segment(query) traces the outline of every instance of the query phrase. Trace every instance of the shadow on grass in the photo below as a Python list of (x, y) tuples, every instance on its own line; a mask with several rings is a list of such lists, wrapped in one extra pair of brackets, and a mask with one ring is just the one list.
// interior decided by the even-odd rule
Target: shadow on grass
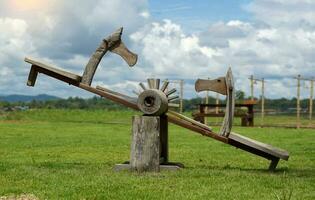
[[(236, 171), (246, 172), (258, 174), (266, 174), (279, 175), (288, 174), (295, 177), (299, 178), (300, 177), (302, 178), (309, 177), (313, 176), (315, 173), (315, 169), (301, 169), (297, 168), (279, 167), (273, 171), (268, 170), (268, 166), (265, 167), (267, 168), (252, 168), (235, 166), (227, 165), (224, 166), (220, 165), (199, 165), (197, 168), (201, 169), (203, 169), (212, 170), (225, 172)], [(185, 167), (188, 169), (197, 169), (195, 168), (197, 167)]]
[(107, 168), (109, 164), (107, 163), (100, 163), (82, 162), (55, 162), (51, 161), (49, 162), (41, 162), (33, 164), (31, 165), (34, 167), (41, 169), (47, 169), (64, 170), (68, 170), (77, 169), (75, 170), (85, 169), (89, 168), (89, 169), (93, 168), (97, 169), (102, 168)]
[[(283, 174), (285, 171), (285, 173), (290, 172), (289, 168), (285, 167), (282, 167), (278, 168), (274, 171), (272, 171), (268, 170), (268, 166), (265, 167), (267, 168), (247, 168), (235, 166), (227, 165), (200, 165), (196, 168), (203, 169), (213, 170), (230, 171), (239, 171), (261, 173), (279, 174)], [(195, 169), (195, 167), (187, 167), (185, 168), (191, 169)]]

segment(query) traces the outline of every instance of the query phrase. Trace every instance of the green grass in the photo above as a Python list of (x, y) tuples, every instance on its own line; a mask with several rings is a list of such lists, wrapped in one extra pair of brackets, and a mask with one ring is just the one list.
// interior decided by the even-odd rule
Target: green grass
[(125, 172), (114, 172), (112, 169), (115, 164), (129, 160), (129, 151), (131, 132), (131, 116), (137, 113), (130, 111), (115, 112), (97, 111), (63, 110), (30, 110), (32, 111), (13, 113), (1, 117), (0, 122), (0, 196), (18, 195), (23, 193), (32, 194), (41, 199), (265, 199), (289, 199), (292, 192), (291, 199), (315, 199), (315, 131), (303, 129), (247, 128), (235, 127), (234, 131), (258, 140), (280, 147), (289, 151), (291, 156), (289, 162), (281, 161), (275, 173), (267, 172), (269, 161), (208, 138), (176, 126), (170, 125), (170, 161), (182, 162), (187, 168), (176, 172), (168, 172), (140, 174)]
[[(266, 126), (287, 127), (296, 127), (297, 123), (297, 119), (295, 115), (265, 115), (263, 125)], [(308, 116), (304, 115), (302, 115), (300, 119), (300, 122), (301, 126), (307, 127), (311, 127), (315, 128), (315, 117), (312, 118), (312, 120), (309, 120)], [(207, 119), (209, 124), (219, 124), (223, 121), (223, 117), (208, 117)], [(257, 113), (255, 115), (254, 122), (255, 126), (261, 126), (262, 124), (261, 115)], [(237, 126), (241, 126), (241, 118), (237, 116), (234, 120), (233, 124)], [(186, 113), (188, 114), (186, 115), (191, 117), (191, 113)]]

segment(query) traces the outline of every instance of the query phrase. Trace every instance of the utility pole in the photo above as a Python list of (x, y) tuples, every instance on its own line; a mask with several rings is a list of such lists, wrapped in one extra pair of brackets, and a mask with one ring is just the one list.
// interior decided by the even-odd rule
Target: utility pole
[(313, 106), (314, 89), (314, 79), (311, 79), (310, 82), (310, 95), (309, 110), (309, 120), (312, 120)]
[(299, 130), (300, 126), (300, 88), (301, 84), (300, 83), (301, 79), (301, 75), (299, 75), (296, 77), (297, 81), (297, 109), (296, 107), (297, 111), (297, 123), (296, 125)]
[(179, 105), (179, 110), (181, 114), (183, 111), (183, 101), (184, 85), (184, 80), (169, 80), (168, 79), (169, 83), (179, 84), (180, 91), (179, 92), (179, 102), (180, 100)]
[(300, 128), (301, 124), (300, 119), (301, 106), (300, 105), (300, 96), (301, 80), (306, 81), (310, 81), (310, 90), (309, 107), (309, 120), (312, 120), (313, 108), (314, 89), (314, 78), (302, 78), (301, 75), (297, 75), (299, 76), (295, 77), (297, 80), (297, 128)]
[(262, 127), (264, 123), (265, 107), (265, 95), (264, 97), (265, 93), (265, 82), (264, 78), (258, 79), (259, 78), (254, 78), (254, 77), (252, 74), (249, 79), (250, 79), (251, 83), (251, 100), (254, 100), (254, 84), (258, 83), (256, 82), (261, 82), (261, 87), (262, 85), (261, 90), (261, 125)]
[(251, 77), (251, 100), (254, 100), (254, 78), (252, 74)]
[(184, 112), (183, 111), (183, 94), (184, 90), (183, 92), (184, 88), (184, 80), (180, 80), (180, 113)]
[[(209, 91), (206, 91), (205, 104), (209, 104)], [(204, 119), (204, 123), (207, 124), (207, 118), (205, 115)], [(206, 105), (205, 109), (205, 113), (208, 113), (208, 108)]]
[(219, 103), (219, 93), (216, 93), (216, 103), (217, 107), (216, 105), (216, 110), (215, 111), (217, 115), (219, 113), (219, 109), (218, 105)]
[(264, 92), (265, 88), (264, 84), (265, 84), (264, 78), (261, 79), (262, 84), (261, 99), (261, 124), (263, 127), (264, 123), (265, 107), (264, 108), (265, 104), (265, 96), (264, 98), (265, 90)]

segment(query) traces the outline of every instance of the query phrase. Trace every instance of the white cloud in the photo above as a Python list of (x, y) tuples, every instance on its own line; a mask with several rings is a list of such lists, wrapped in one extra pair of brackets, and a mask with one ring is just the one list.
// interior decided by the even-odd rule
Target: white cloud
[(169, 20), (165, 20), (161, 23), (153, 23), (147, 26), (135, 33), (131, 35), (131, 39), (140, 46), (142, 56), (148, 67), (144, 67), (144, 70), (158, 77), (179, 79), (177, 78), (195, 78), (207, 71), (215, 73), (215, 67), (209, 67), (214, 65), (211, 58), (219, 54), (216, 50), (206, 46), (200, 46), (199, 39), (196, 35), (185, 35), (185, 34), (179, 25), (173, 23)]
[[(45, 82), (42, 83), (43, 76), (40, 76), (35, 89), (27, 88), (25, 84), (30, 66), (23, 62), (24, 56), (30, 56), (61, 67), (69, 71), (81, 74), (90, 56), (99, 44), (103, 38), (119, 27), (124, 26), (124, 42), (129, 46), (130, 42), (127, 36), (130, 32), (137, 30), (148, 19), (138, 14), (147, 12), (147, 0), (131, 0), (127, 1), (119, 0), (115, 1), (105, 0), (98, 0), (91, 2), (83, 0), (71, 0), (67, 1), (57, 0), (48, 0), (44, 3), (40, 0), (33, 0), (23, 1), (14, 0), (10, 1), (0, 1), (0, 61), (1, 83), (0, 94), (25, 93), (48, 93), (64, 97), (76, 95), (87, 95), (64, 84), (47, 77)], [(101, 65), (99, 70), (107, 75), (115, 73), (115, 77), (106, 76), (104, 80), (112, 79), (109, 83), (123, 80), (124, 69), (126, 64), (116, 56), (105, 57), (101, 64), (107, 66), (104, 70)], [(10, 68), (10, 76), (3, 78), (2, 76), (8, 72)], [(99, 75), (94, 78), (102, 78), (105, 76)], [(112, 70), (111, 66), (116, 66), (120, 66)], [(122, 68), (121, 72), (117, 72), (117, 68)]]
[[(253, 1), (247, 8), (254, 16), (256, 20), (251, 22), (246, 22), (238, 20), (233, 20), (226, 22), (218, 22), (211, 24), (209, 28), (203, 32), (198, 34), (190, 35), (185, 34), (179, 25), (175, 24), (168, 20), (161, 23), (155, 23), (142, 29), (131, 36), (134, 41), (141, 44), (142, 51), (141, 53), (153, 72), (162, 76), (170, 76), (176, 78), (192, 78), (209, 76), (213, 77), (224, 74), (227, 66), (231, 66), (237, 79), (237, 87), (249, 93), (249, 86), (248, 77), (251, 73), (258, 77), (272, 78), (269, 87), (274, 89), (267, 91), (268, 96), (274, 98), (281, 96), (294, 97), (296, 92), (294, 87), (286, 87), (287, 83), (287, 78), (292, 78), (300, 73), (305, 76), (315, 75), (315, 40), (314, 11), (308, 7), (314, 7), (315, 2), (311, 1), (295, 1), (265, 0), (262, 1)], [(308, 92), (304, 92), (304, 97)], [(295, 80), (290, 79), (292, 83)], [(268, 81), (266, 86), (268, 89)]]
[[(68, 96), (81, 95), (85, 96), (89, 94), (40, 75), (37, 87), (33, 89), (26, 88), (25, 83), (29, 66), (22, 61), (27, 54), (62, 67), (67, 70), (81, 74), (85, 65), (102, 38), (120, 26), (125, 26), (123, 37), (129, 48), (139, 54), (138, 64), (134, 68), (130, 68), (116, 55), (106, 55), (98, 69), (94, 84), (101, 84), (129, 94), (135, 85), (149, 77), (176, 79), (187, 79), (185, 97), (194, 97), (193, 80), (197, 78), (215, 77), (224, 75), (227, 67), (231, 66), (236, 78), (237, 87), (249, 93), (249, 84), (248, 77), (251, 73), (258, 77), (271, 78), (266, 84), (267, 91), (266, 96), (274, 98), (282, 96), (293, 97), (296, 92), (294, 87), (287, 87), (290, 83), (294, 84), (292, 77), (300, 73), (304, 76), (315, 76), (315, 2), (310, 0), (255, 0), (245, 7), (253, 16), (252, 21), (243, 21), (236, 19), (226, 22), (220, 21), (209, 24), (204, 24), (205, 30), (201, 32), (190, 31), (188, 35), (181, 26), (169, 20), (152, 22), (147, 0), (112, 1), (108, 0), (97, 0), (92, 3), (88, 1), (81, 0), (77, 1), (47, 0), (44, 7), (40, 8), (32, 6), (31, 10), (15, 8), (10, 1), (0, 1), (0, 67), (1, 85), (0, 90), (1, 94), (16, 93), (48, 93), (64, 97)], [(11, 87), (14, 82), (16, 87)]]
[(288, 0), (290, 1), (282, 0), (255, 0), (249, 4), (246, 9), (254, 14), (256, 20), (264, 22), (273, 26), (288, 27), (308, 27), (313, 26), (314, 29), (315, 22), (314, 20), (315, 16), (314, 10), (315, 8), (315, 1), (311, 0)]
[(150, 17), (150, 13), (148, 11), (144, 11), (139, 14), (139, 15), (145, 18), (149, 18)]

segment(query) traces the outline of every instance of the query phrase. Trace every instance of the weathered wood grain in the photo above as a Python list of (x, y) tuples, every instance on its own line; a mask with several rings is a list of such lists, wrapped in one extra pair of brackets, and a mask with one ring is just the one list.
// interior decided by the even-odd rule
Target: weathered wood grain
[(176, 117), (181, 120), (188, 122), (195, 126), (197, 126), (203, 129), (210, 131), (212, 131), (212, 128), (206, 125), (194, 120), (190, 118), (185, 116), (185, 115), (172, 111), (169, 110), (168, 112), (168, 116), (172, 116)]
[(82, 83), (87, 85), (91, 85), (93, 78), (98, 66), (101, 61), (103, 57), (107, 52), (108, 50), (119, 55), (131, 66), (135, 65), (137, 61), (137, 55), (129, 51), (126, 47), (121, 40), (121, 37), (123, 29), (122, 27), (116, 30), (116, 31), (106, 38), (102, 40), (101, 44), (99, 46), (92, 55), (85, 68), (84, 72), (82, 76)]
[(179, 104), (175, 103), (168, 103), (168, 106), (174, 108), (179, 108), (181, 106)]
[(223, 120), (222, 126), (221, 126), (219, 134), (228, 138), (231, 131), (233, 123), (234, 114), (235, 106), (235, 96), (234, 81), (231, 69), (230, 67), (225, 78), (226, 88), (226, 109), (225, 116)]
[(165, 80), (161, 88), (161, 91), (164, 92), (165, 92), (165, 91), (167, 88), (169, 84), (169, 81), (167, 80)]
[(109, 49), (110, 51), (119, 55), (125, 60), (130, 67), (135, 65), (137, 62), (138, 57), (137, 54), (134, 53), (129, 50), (121, 40), (117, 45), (112, 47)]
[(147, 84), (148, 82), (149, 89), (156, 89), (155, 86), (155, 79), (151, 78), (150, 78), (148, 79), (147, 80)]
[(160, 117), (156, 116), (133, 116), (132, 123), (133, 127), (132, 128), (132, 138), (130, 158), (130, 166), (132, 171), (143, 172), (160, 172)]
[(171, 89), (170, 91), (166, 92), (166, 96), (170, 96), (171, 95), (177, 91), (175, 88)]
[(178, 95), (175, 96), (169, 97), (168, 100), (169, 102), (174, 101), (180, 98), (179, 97)]
[(286, 151), (282, 149), (274, 147), (268, 144), (263, 143), (249, 138), (238, 134), (233, 132), (229, 134), (229, 140), (233, 140), (253, 148), (271, 155), (272, 156), (283, 159), (284, 160), (288, 160), (289, 156), (289, 153)]
[(29, 86), (34, 86), (36, 81), (37, 75), (37, 73), (43, 73), (47, 75), (51, 76), (57, 79), (59, 79), (65, 81), (69, 83), (79, 83), (81, 80), (81, 76), (63, 70), (51, 65), (29, 58), (24, 58), (25, 62), (32, 64), (32, 67), (30, 71), (29, 78), (27, 84)]
[(29, 73), (27, 84), (29, 86), (33, 86), (35, 85), (38, 73), (36, 65), (32, 65), (31, 68), (30, 72)]
[[(168, 121), (172, 123), (188, 129), (201, 134), (231, 145), (254, 154), (271, 160), (270, 168), (274, 169), (278, 163), (277, 158), (288, 160), (289, 156), (288, 152), (254, 140), (239, 135), (234, 133), (231, 133), (228, 138), (222, 136), (215, 133), (208, 127), (198, 122), (180, 114), (169, 110), (166, 114), (168, 117)], [(26, 62), (31, 63), (34, 68), (29, 72), (31, 73), (30, 84), (37, 78), (33, 75), (37, 72), (44, 73), (57, 79), (73, 85), (80, 88), (98, 95), (130, 108), (137, 110), (139, 110), (138, 106), (133, 102), (112, 93), (108, 91), (97, 89), (85, 84), (80, 83), (81, 77), (77, 75), (45, 65), (39, 62), (34, 61), (30, 59), (25, 59)]]
[(141, 81), (139, 84), (142, 89), (145, 90), (147, 89), (143, 83)]
[(211, 91), (219, 93), (223, 95), (227, 95), (227, 87), (225, 77), (220, 77), (220, 78), (212, 80), (197, 79), (196, 83), (195, 84), (195, 89), (197, 92), (206, 91)]
[(142, 92), (138, 97), (137, 104), (140, 110), (145, 114), (149, 115), (153, 115), (158, 116), (164, 114), (168, 109), (168, 100), (166, 96), (162, 91), (155, 89), (150, 89)]
[(154, 87), (155, 89), (159, 89), (160, 85), (160, 79), (155, 79)]
[(126, 99), (128, 101), (135, 103), (137, 102), (137, 98), (122, 94), (118, 92), (99, 86), (96, 86), (96, 89), (101, 90), (105, 92), (110, 93), (117, 96), (118, 97)]
[(162, 159), (161, 162), (162, 160), (161, 164), (168, 163), (169, 159), (168, 141), (168, 116), (164, 114), (160, 116), (160, 159)]

